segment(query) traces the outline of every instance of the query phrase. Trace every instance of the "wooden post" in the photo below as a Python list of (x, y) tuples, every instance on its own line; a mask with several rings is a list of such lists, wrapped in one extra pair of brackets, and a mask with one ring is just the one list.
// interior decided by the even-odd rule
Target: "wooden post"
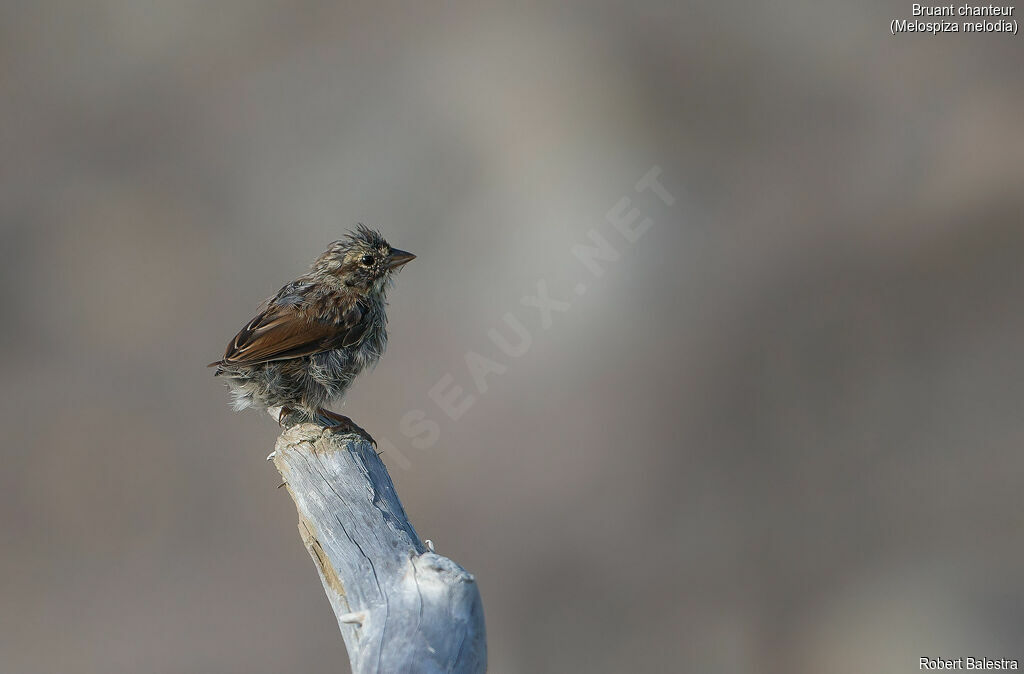
[(278, 440), (272, 457), (298, 510), (300, 535), (316, 566), (326, 594), (336, 616), (355, 674), (401, 672), (484, 672), (486, 668), (486, 639), (482, 604), (475, 578), (459, 565), (425, 546), (408, 520), (386, 468), (370, 443), (355, 435), (340, 435), (315, 424), (305, 423), (286, 428)]

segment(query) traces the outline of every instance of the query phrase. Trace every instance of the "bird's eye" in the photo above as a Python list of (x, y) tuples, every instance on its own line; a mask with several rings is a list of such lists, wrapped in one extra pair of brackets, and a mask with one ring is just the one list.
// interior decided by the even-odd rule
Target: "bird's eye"
[(370, 255), (366, 255), (360, 260), (364, 266), (370, 266), (374, 264), (375, 260), (374, 256)]

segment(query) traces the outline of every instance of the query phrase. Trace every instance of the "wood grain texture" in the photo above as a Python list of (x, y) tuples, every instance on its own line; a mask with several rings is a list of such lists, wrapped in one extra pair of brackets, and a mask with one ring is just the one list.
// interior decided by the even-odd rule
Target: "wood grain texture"
[(314, 562), (345, 641), (353, 673), (388, 672), (484, 672), (486, 668), (486, 640), (482, 602), (474, 577), (454, 561), (428, 550), (410, 524), (387, 471), (372, 445), (356, 435), (340, 435), (314, 424), (300, 424), (286, 429), (278, 439), (273, 457), (298, 510), (300, 535)]

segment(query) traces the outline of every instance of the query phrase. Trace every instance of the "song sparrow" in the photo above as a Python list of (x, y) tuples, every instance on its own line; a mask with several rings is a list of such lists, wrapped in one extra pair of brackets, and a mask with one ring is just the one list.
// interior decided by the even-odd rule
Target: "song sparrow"
[(214, 375), (225, 376), (236, 409), (282, 407), (279, 422), (317, 421), (339, 431), (360, 433), (372, 442), (372, 438), (347, 417), (324, 408), (333, 399), (341, 398), (361, 370), (376, 363), (387, 345), (385, 295), (394, 273), (416, 256), (391, 247), (379, 233), (361, 225), (331, 246), (313, 262), (310, 271), (287, 285), (266, 301), (257, 315), (231, 340), (222, 359), (208, 365), (217, 368)]

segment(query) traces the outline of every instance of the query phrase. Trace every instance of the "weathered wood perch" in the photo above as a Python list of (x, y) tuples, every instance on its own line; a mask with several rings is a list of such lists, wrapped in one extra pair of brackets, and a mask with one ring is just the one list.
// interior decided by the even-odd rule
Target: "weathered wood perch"
[(354, 673), (427, 672), (477, 673), (486, 670), (486, 641), (482, 603), (474, 577), (455, 562), (426, 548), (409, 522), (386, 469), (372, 445), (357, 435), (340, 435), (314, 424), (304, 423), (287, 428), (278, 439), (272, 457), (298, 509), (300, 535), (315, 564), (344, 639)]

